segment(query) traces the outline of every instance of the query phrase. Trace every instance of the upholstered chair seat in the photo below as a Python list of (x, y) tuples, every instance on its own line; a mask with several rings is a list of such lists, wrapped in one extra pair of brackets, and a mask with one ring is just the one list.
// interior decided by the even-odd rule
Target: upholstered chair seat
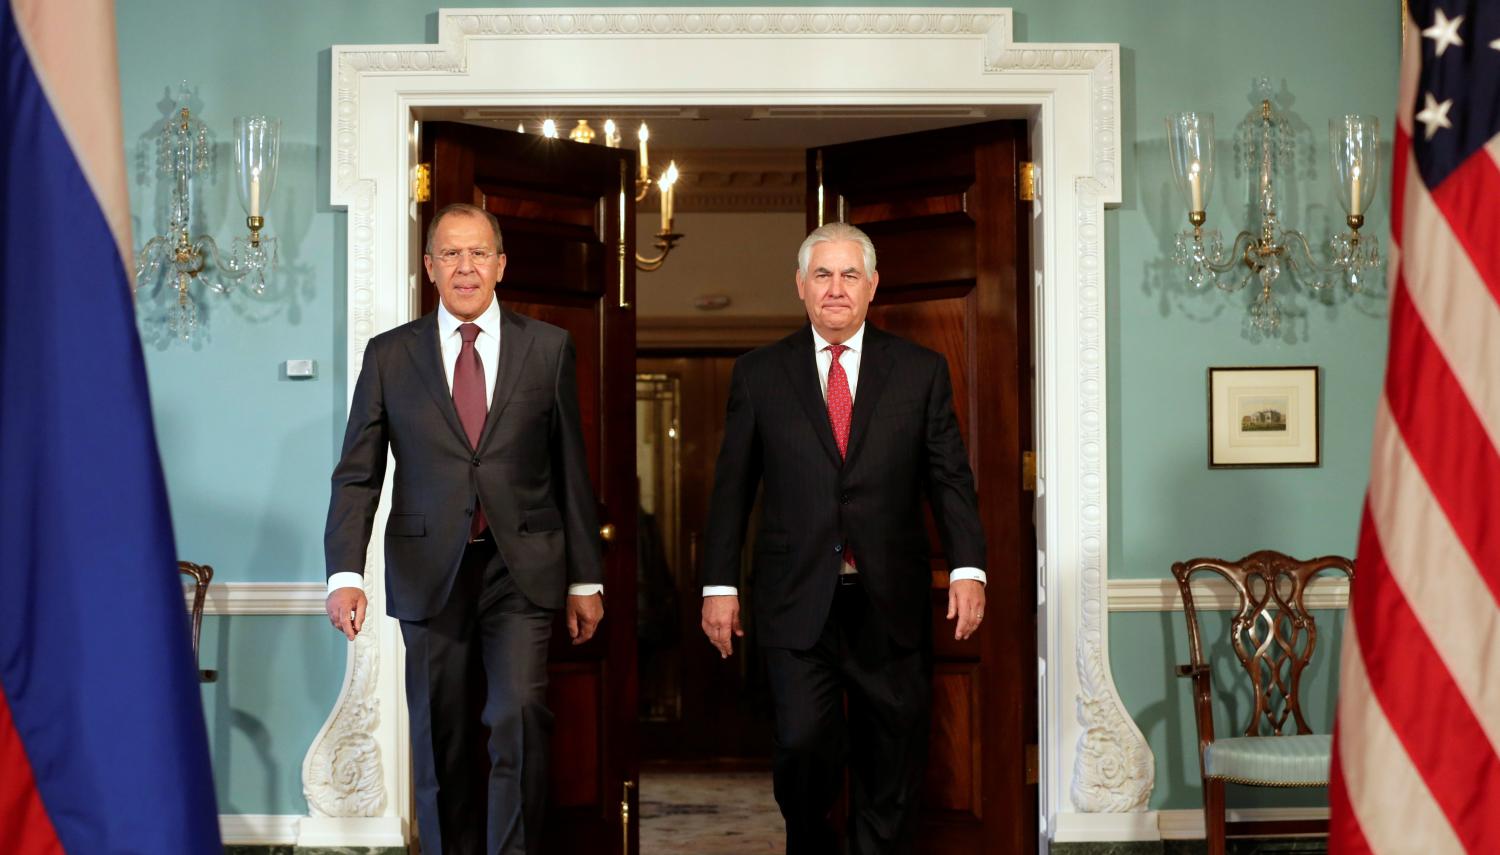
[(1246, 785), (1282, 787), (1303, 787), (1326, 786), (1328, 781), (1332, 743), (1332, 735), (1324, 734), (1219, 738), (1204, 747), (1203, 760), (1205, 777)]

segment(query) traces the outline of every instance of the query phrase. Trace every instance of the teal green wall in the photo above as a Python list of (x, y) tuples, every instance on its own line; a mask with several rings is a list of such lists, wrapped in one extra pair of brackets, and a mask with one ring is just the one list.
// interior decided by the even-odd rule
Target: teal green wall
[[(1230, 167), (1232, 126), (1248, 109), (1252, 77), (1265, 73), (1294, 99), (1290, 106), (1311, 155), (1283, 211), (1288, 222), (1323, 237), (1331, 223), (1325, 121), (1340, 112), (1378, 113), (1388, 133), (1395, 100), (1399, 3), (1206, 0), (1029, 0), (1013, 4), (1019, 41), (1121, 43), (1123, 205), (1107, 213), (1109, 324), (1110, 573), (1115, 578), (1162, 578), (1173, 560), (1199, 554), (1235, 556), (1266, 545), (1298, 553), (1353, 552), (1384, 349), (1384, 311), (1342, 300), (1329, 308), (1298, 297), (1306, 319), (1292, 325), (1294, 340), (1253, 343), (1242, 335), (1243, 295), (1188, 295), (1166, 258), (1183, 218), (1169, 191), (1162, 116), (1177, 109), (1209, 109), (1218, 117), (1221, 155), (1210, 225), (1233, 233), (1230, 200), (1246, 198)], [(117, 10), (125, 126), (137, 242), (158, 230), (156, 177), (143, 173), (168, 91), (183, 77), (199, 87), (203, 116), (218, 138), (218, 180), (204, 183), (198, 209), (208, 232), (226, 236), (241, 217), (230, 186), (232, 116), (261, 111), (283, 120), (283, 166), (269, 213), (271, 231), (280, 237), (282, 272), (268, 300), (205, 300), (209, 338), (200, 348), (148, 345), (148, 365), (181, 556), (214, 564), (223, 581), (314, 581), (322, 579), (321, 529), (344, 408), (345, 216), (328, 205), (329, 45), (422, 42), (435, 38), (435, 3), (277, 0), (249, 3), (131, 0)], [(204, 689), (222, 810), (235, 813), (302, 813), (299, 763), (341, 683), (345, 648), (318, 616), (208, 618), (204, 665), (222, 669), (222, 682)], [(1213, 471), (1206, 469), (1205, 371), (1209, 365), (1317, 364), (1323, 367), (1323, 465), (1317, 469)], [(1140, 719), (1158, 759), (1157, 808), (1197, 804), (1186, 687), (1166, 677), (1183, 646), (1179, 615), (1124, 614), (1111, 620), (1113, 667), (1128, 709)], [(282, 381), (278, 367), (289, 357), (318, 360), (316, 380)], [(1368, 231), (1383, 236), (1387, 220), (1376, 206)], [(1380, 206), (1387, 201), (1389, 172), (1381, 176)]]

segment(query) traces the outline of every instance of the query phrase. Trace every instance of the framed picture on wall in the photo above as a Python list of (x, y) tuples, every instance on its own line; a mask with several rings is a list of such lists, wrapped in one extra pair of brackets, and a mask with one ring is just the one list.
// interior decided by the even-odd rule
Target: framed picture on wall
[(1315, 366), (1255, 367), (1213, 368), (1208, 369), (1209, 427), (1209, 464), (1211, 468), (1262, 467), (1315, 467), (1320, 465), (1320, 422), (1319, 369)]

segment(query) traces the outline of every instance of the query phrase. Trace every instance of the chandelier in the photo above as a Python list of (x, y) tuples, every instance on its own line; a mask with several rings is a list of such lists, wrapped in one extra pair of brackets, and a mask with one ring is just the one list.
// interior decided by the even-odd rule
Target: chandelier
[(1359, 233), (1375, 191), (1379, 162), (1379, 121), (1372, 116), (1346, 115), (1329, 121), (1329, 140), (1334, 180), (1348, 231), (1334, 234), (1328, 242), (1330, 260), (1326, 266), (1315, 259), (1307, 236), (1281, 225), (1275, 182), (1280, 167), (1293, 164), (1295, 139), (1289, 122), (1271, 104), (1268, 80), (1259, 82), (1261, 98), (1258, 115), (1247, 123), (1242, 140), (1243, 167), (1258, 180), (1255, 194), (1257, 219), (1236, 236), (1227, 254), (1218, 231), (1203, 229), (1212, 192), (1214, 165), (1214, 125), (1212, 113), (1184, 112), (1167, 117), (1168, 145), (1176, 186), (1187, 208), (1191, 229), (1177, 234), (1173, 260), (1187, 269), (1187, 283), (1196, 290), (1212, 285), (1233, 293), (1255, 282), (1259, 290), (1248, 309), (1250, 326), (1262, 335), (1275, 336), (1283, 314), (1274, 288), (1283, 275), (1328, 296), (1340, 283), (1351, 295), (1364, 291), (1371, 271), (1382, 265), (1377, 238)]
[[(658, 254), (650, 258), (635, 253), (635, 263), (638, 270), (649, 272), (659, 269), (676, 244), (684, 235), (673, 231), (675, 184), (680, 174), (675, 161), (671, 161), (654, 182), (650, 176), (648, 145), (650, 133), (644, 121), (637, 130), (638, 150), (638, 171), (635, 183), (635, 200), (638, 204), (646, 198), (654, 184), (660, 193), (661, 224), (653, 240)], [(568, 134), (571, 141), (587, 144), (594, 142), (598, 135), (586, 119), (580, 118)], [(621, 140), (619, 129), (613, 119), (604, 119), (602, 144), (610, 148), (619, 148)], [(555, 139), (559, 136), (556, 120), (548, 118), (541, 123), (540, 133), (543, 137)], [(517, 132), (526, 133), (525, 124), (517, 125)]]
[(181, 85), (172, 117), (164, 121), (157, 148), (157, 172), (169, 181), (167, 231), (151, 238), (137, 254), (135, 285), (137, 298), (166, 279), (176, 291), (175, 303), (166, 313), (167, 330), (185, 342), (199, 330), (198, 307), (192, 293), (195, 281), (217, 294), (227, 294), (241, 282), (253, 293), (260, 296), (266, 288), (266, 273), (276, 267), (276, 238), (262, 236), (278, 165), (280, 120), (263, 116), (242, 116), (234, 119), (234, 147), (237, 196), (246, 216), (247, 236), (234, 236), (229, 252), (223, 252), (211, 234), (191, 235), (193, 182), (199, 176), (212, 173), (213, 151), (207, 126), (193, 115), (188, 104), (192, 93), (185, 82)]

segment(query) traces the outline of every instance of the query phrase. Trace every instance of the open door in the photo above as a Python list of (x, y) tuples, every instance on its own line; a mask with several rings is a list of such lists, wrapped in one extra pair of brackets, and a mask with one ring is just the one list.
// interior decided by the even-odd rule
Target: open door
[[(605, 619), (596, 637), (586, 645), (573, 647), (560, 617), (550, 653), (550, 706), (555, 715), (547, 837), (548, 853), (635, 853), (638, 848), (634, 791), (639, 778), (636, 739), (636, 533), (634, 332), (634, 152), (454, 123), (430, 122), (421, 127), (422, 160), (431, 170), (431, 198), (419, 206), (420, 241), (435, 211), (452, 202), (470, 202), (498, 216), (508, 257), (505, 275), (496, 292), (505, 310), (522, 313), (569, 330), (576, 346), (581, 415), (592, 480), (599, 500), (605, 565)], [(423, 313), (436, 308), (434, 288), (421, 288)]]
[(944, 354), (951, 369), (955, 406), (975, 474), (989, 550), (986, 621), (970, 640), (955, 643), (946, 613), (947, 575), (938, 538), (932, 536), (935, 669), (929, 765), (924, 794), (923, 853), (1019, 853), (1036, 848), (1039, 796), (1035, 764), (1037, 735), (1035, 533), (1022, 456), (1032, 448), (1032, 357), (1029, 291), (1029, 203), (1019, 201), (1019, 174), (1028, 148), (1024, 121), (1001, 121), (831, 146), (808, 151), (808, 229), (839, 219), (864, 229), (877, 247), (880, 285), (868, 318), (876, 325)]

